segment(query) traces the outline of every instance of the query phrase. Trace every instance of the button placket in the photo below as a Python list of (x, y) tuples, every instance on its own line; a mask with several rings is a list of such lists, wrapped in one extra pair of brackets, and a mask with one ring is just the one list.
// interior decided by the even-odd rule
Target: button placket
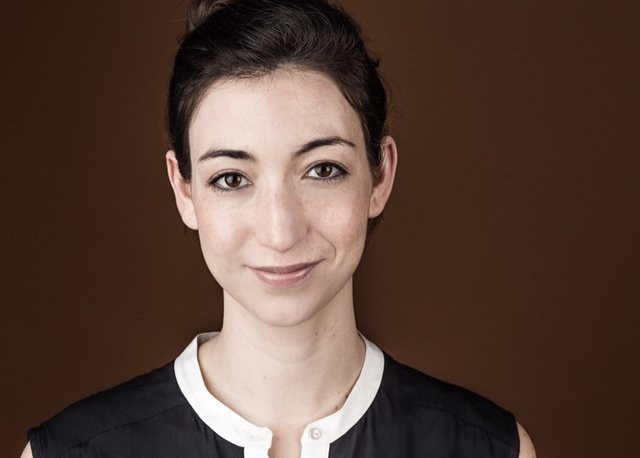
[(302, 446), (301, 458), (328, 458), (329, 456), (330, 444), (324, 443), (320, 440), (321, 441), (313, 441), (306, 444)]

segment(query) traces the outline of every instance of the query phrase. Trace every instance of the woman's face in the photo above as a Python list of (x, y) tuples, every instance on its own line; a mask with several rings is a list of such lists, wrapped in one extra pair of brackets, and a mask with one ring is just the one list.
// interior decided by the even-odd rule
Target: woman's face
[(189, 131), (192, 171), (192, 182), (184, 183), (179, 176), (173, 153), (167, 153), (169, 173), (183, 221), (198, 232), (205, 261), (214, 277), (225, 291), (225, 299), (241, 306), (263, 322), (280, 326), (296, 325), (309, 319), (334, 299), (350, 297), (351, 279), (363, 252), (368, 219), (381, 213), (390, 189), (373, 185), (366, 154), (364, 136), (358, 117), (333, 81), (319, 73), (295, 70), (281, 70), (262, 78), (221, 81), (211, 88), (195, 113)]

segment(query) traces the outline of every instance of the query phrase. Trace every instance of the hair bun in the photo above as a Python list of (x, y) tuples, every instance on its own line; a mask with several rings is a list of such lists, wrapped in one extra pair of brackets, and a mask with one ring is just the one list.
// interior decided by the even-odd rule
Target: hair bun
[(191, 32), (198, 27), (212, 14), (226, 5), (228, 5), (233, 0), (192, 0), (191, 4), (188, 11), (187, 24), (187, 32)]

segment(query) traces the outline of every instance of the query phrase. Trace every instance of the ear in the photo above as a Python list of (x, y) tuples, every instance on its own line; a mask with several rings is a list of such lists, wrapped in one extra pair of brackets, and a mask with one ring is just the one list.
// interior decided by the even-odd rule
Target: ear
[(385, 136), (381, 141), (381, 152), (382, 160), (377, 175), (378, 180), (374, 183), (371, 196), (370, 195), (369, 216), (370, 219), (379, 216), (382, 212), (390, 195), (394, 182), (398, 158), (397, 146), (394, 140), (391, 136)]
[(183, 179), (178, 167), (177, 159), (173, 150), (166, 152), (166, 161), (168, 177), (174, 193), (178, 210), (185, 225), (194, 230), (197, 230), (197, 220), (191, 195), (191, 185)]

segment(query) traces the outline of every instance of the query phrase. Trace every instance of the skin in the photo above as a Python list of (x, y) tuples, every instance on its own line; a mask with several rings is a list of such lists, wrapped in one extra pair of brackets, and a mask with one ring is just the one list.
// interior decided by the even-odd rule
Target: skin
[[(307, 322), (339, 295), (342, 301), (347, 300), (348, 284), (360, 259), (364, 245), (367, 219), (381, 213), (390, 191), (393, 178), (391, 174), (373, 191), (370, 171), (365, 155), (364, 137), (356, 114), (333, 83), (323, 76), (307, 72), (282, 71), (257, 80), (225, 81), (216, 85), (203, 100), (193, 119), (189, 133), (193, 168), (192, 180), (188, 189), (180, 181), (172, 180), (182, 218), (188, 226), (199, 231), (204, 258), (211, 272), (225, 292), (225, 304), (233, 301), (233, 308), (241, 307), (261, 323), (278, 328), (293, 328)], [(248, 266), (279, 266), (318, 260), (323, 261), (314, 270), (314, 279), (300, 288), (276, 291), (262, 286)], [(213, 175), (228, 170), (243, 174), (243, 188), (230, 192), (216, 192), (206, 183)], [(312, 166), (329, 161), (338, 164), (350, 172), (341, 180), (331, 183), (320, 182)], [(207, 150), (216, 148), (248, 151), (256, 160), (242, 160), (223, 157), (197, 161)], [(356, 146), (340, 144), (315, 148), (299, 156), (292, 154), (310, 141), (336, 136)], [(388, 149), (394, 151), (389, 165), (395, 169), (395, 144), (389, 136), (385, 141)], [(169, 155), (169, 168), (174, 163)]]
[[(366, 157), (364, 135), (357, 115), (332, 80), (319, 73), (286, 68), (264, 78), (220, 81), (209, 90), (194, 115), (189, 133), (193, 174), (190, 183), (181, 178), (173, 150), (166, 154), (167, 171), (183, 223), (199, 232), (203, 256), (209, 269), (223, 289), (224, 321), (220, 334), (200, 347), (198, 357), (208, 390), (237, 413), (253, 423), (270, 428), (274, 434), (270, 457), (287, 458), (300, 456), (300, 437), (305, 425), (340, 409), (358, 376), (364, 360), (364, 345), (357, 332), (353, 310), (352, 277), (361, 257), (366, 236), (367, 220), (381, 214), (393, 186), (397, 162), (397, 147), (389, 135), (382, 140), (383, 164), (375, 184)], [(250, 267), (287, 265), (313, 261), (320, 261), (300, 283), (284, 288), (264, 283)], [(521, 457), (534, 457), (533, 445), (520, 424)], [(208, 151), (244, 151), (251, 159), (221, 156), (200, 160)], [(311, 141), (332, 138), (334, 143), (317, 146), (296, 155)], [(225, 188), (237, 186), (228, 192), (216, 190), (212, 183)], [(322, 182), (322, 174), (339, 178)], [(29, 444), (21, 456), (31, 457)], [(229, 182), (219, 174), (228, 173)]]

